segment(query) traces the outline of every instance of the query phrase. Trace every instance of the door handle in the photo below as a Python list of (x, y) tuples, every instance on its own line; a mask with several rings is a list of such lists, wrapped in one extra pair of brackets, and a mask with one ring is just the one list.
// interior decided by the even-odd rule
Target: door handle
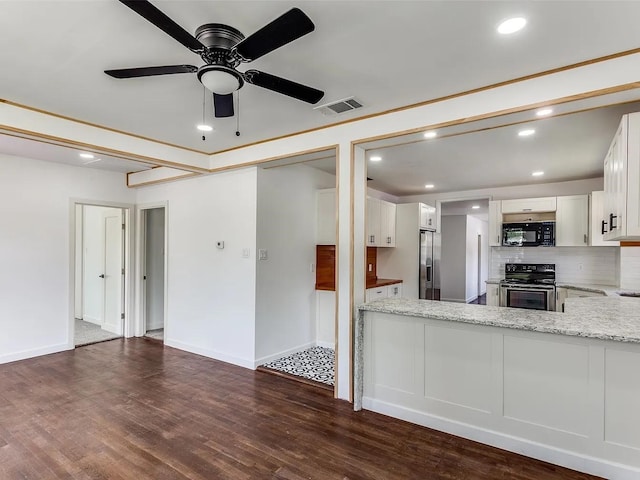
[(103, 278), (104, 280), (105, 276), (106, 275), (102, 274), (98, 276), (100, 277), (98, 278)]

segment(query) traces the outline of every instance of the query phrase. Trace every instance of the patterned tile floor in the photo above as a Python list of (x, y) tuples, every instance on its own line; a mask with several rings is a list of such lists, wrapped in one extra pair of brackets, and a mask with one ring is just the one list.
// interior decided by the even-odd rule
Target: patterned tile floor
[(281, 358), (264, 364), (261, 366), (274, 370), (279, 371), (298, 376), (333, 386), (334, 384), (334, 365), (335, 353), (333, 349), (324, 347), (311, 347), (311, 348)]

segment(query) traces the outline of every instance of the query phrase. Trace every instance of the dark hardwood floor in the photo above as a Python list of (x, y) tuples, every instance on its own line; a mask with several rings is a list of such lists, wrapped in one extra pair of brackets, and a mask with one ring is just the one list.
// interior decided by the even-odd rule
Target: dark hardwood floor
[(96, 344), (61, 353), (0, 366), (0, 480), (29, 479), (110, 479), (158, 480), (175, 479), (279, 479), (283, 480), (430, 479), (588, 479), (592, 477), (370, 412), (353, 412), (350, 403), (333, 399), (330, 392), (261, 372), (256, 372), (173, 349), (153, 340), (129, 339)]

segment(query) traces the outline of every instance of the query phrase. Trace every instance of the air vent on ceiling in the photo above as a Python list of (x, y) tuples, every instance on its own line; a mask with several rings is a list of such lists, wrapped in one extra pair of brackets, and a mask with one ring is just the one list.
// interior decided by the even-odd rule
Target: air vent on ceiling
[(348, 97), (340, 100), (315, 107), (314, 110), (318, 110), (324, 115), (333, 116), (354, 110), (362, 107), (363, 105), (353, 97)]

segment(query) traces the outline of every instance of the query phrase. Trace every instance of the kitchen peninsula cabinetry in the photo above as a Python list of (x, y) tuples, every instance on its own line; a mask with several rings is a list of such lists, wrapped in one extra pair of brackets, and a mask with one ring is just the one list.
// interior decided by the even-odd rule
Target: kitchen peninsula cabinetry
[(367, 197), (367, 226), (366, 241), (367, 246), (386, 247), (395, 247), (396, 243), (396, 205), (376, 198)]
[(557, 197), (556, 222), (556, 246), (587, 246), (589, 234), (588, 195), (574, 195), (570, 196), (563, 196)]
[(604, 162), (605, 210), (605, 229), (604, 240), (640, 240), (640, 112), (628, 114), (623, 116), (615, 135), (611, 143)]

